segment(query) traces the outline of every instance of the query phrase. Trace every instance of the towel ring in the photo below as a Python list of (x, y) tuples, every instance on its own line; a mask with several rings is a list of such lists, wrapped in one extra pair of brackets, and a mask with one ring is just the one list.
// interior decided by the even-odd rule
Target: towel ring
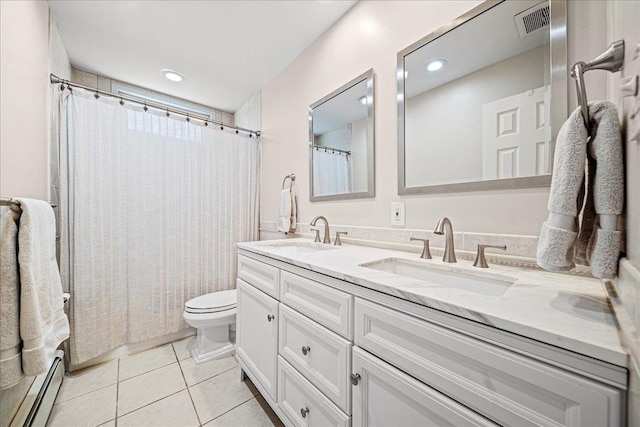
[(605, 70), (613, 73), (621, 70), (624, 63), (624, 40), (618, 40), (610, 45), (606, 51), (590, 62), (586, 63), (581, 61), (574, 64), (571, 68), (571, 77), (575, 78), (578, 102), (580, 106), (585, 126), (589, 136), (591, 136), (589, 112), (585, 85), (583, 75), (585, 72), (596, 69)]
[(290, 189), (294, 181), (295, 181), (296, 177), (294, 173), (291, 174), (286, 176), (285, 176), (282, 183), (282, 188), (284, 191), (285, 187), (286, 181), (288, 179), (292, 180), (291, 181)]

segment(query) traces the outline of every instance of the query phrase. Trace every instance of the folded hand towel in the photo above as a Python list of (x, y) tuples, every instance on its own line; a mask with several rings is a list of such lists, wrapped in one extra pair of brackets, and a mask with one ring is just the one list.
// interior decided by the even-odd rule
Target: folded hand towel
[(10, 388), (19, 382), (24, 376), (21, 364), (21, 342), (19, 326), (19, 296), (20, 288), (18, 268), (18, 233), (17, 222), (20, 214), (9, 207), (2, 206), (0, 210), (0, 282), (1, 286), (0, 295), (0, 389)]
[[(591, 266), (593, 276), (600, 278), (612, 278), (616, 275), (621, 238), (617, 228), (617, 216), (622, 212), (624, 192), (621, 131), (617, 111), (613, 103), (602, 101), (589, 104), (591, 135), (589, 142), (579, 107), (574, 111), (563, 125), (557, 138), (552, 183), (548, 206), (549, 217), (542, 227), (538, 244), (537, 257), (539, 266), (551, 271), (566, 271), (574, 267), (574, 262)], [(578, 215), (582, 209), (582, 217), (578, 228)]]
[(22, 355), (22, 369), (26, 375), (37, 375), (47, 370), (58, 345), (69, 337), (69, 322), (63, 310), (62, 287), (55, 253), (55, 219), (51, 206), (43, 201), (24, 198), (19, 198), (22, 210), (18, 234), (19, 251), (18, 258), (20, 277), (20, 334), (23, 342)]
[(291, 218), (292, 206), (291, 201), (292, 201), (290, 189), (283, 189), (280, 194), (279, 215), (278, 219), (277, 230), (280, 232), (289, 233), (291, 226)]

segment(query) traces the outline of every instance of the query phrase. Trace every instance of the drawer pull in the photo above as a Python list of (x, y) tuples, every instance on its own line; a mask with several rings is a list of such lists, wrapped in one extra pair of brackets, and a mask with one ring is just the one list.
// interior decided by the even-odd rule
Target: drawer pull
[(303, 418), (306, 418), (308, 413), (309, 413), (309, 408), (307, 407), (300, 409), (300, 412)]
[(311, 350), (309, 346), (303, 346), (301, 350), (302, 350), (303, 355), (307, 355), (310, 351)]
[(275, 320), (275, 316), (270, 314), (267, 317), (267, 319), (270, 323), (274, 318)]
[(360, 374), (356, 373), (357, 374), (350, 374), (350, 381), (352, 385), (357, 386), (359, 383), (361, 379), (361, 378)]

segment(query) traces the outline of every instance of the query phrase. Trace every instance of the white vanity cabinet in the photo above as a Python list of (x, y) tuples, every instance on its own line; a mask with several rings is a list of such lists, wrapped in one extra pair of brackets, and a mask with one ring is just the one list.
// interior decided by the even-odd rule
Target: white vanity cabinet
[(270, 297), (242, 280), (237, 279), (237, 309), (236, 330), (237, 341), (236, 352), (253, 374), (253, 379), (259, 383), (272, 399), (276, 399), (277, 352), (278, 334), (278, 301)]
[(249, 251), (241, 251), (239, 256), (237, 350), (238, 364), (251, 378), (285, 424), (289, 426), (424, 426), (428, 425), (479, 426), (581, 426), (624, 427), (626, 372), (624, 368), (442, 312)]
[[(355, 343), (437, 390), (463, 403), (468, 407), (502, 425), (519, 426), (619, 426), (624, 422), (620, 417), (622, 406), (622, 398), (620, 390), (555, 367), (486, 342), (363, 299), (355, 298)], [(354, 373), (359, 373), (354, 351)]]

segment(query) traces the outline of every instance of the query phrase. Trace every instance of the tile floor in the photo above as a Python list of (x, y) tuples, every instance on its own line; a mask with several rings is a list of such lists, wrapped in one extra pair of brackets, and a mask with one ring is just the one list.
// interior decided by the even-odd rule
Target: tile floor
[(185, 339), (93, 367), (65, 378), (48, 421), (47, 427), (109, 427), (142, 426), (146, 427), (235, 426), (242, 427), (283, 426), (277, 417), (250, 381), (240, 382), (237, 364), (233, 356), (196, 365), (191, 357), (187, 347), (195, 337)]

